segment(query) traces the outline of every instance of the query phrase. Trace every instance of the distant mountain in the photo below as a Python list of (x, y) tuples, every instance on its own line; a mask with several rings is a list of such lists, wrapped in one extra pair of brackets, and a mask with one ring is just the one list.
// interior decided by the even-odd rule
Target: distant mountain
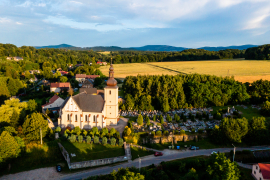
[(65, 44), (59, 44), (61, 45), (56, 45), (42, 46), (35, 46), (36, 49), (47, 48), (52, 48), (56, 49), (61, 48), (69, 48), (76, 47), (71, 45)]
[(139, 47), (133, 47), (133, 49), (136, 49), (142, 51), (182, 51), (186, 49), (187, 49), (189, 48), (178, 47), (163, 45), (145, 45), (147, 46)]
[[(65, 44), (61, 44), (59, 45), (40, 46), (36, 46), (34, 47), (38, 49), (43, 48), (61, 48), (75, 50), (84, 50), (103, 51), (124, 51), (128, 50), (147, 51), (182, 51), (186, 49), (192, 49), (190, 48), (179, 47), (164, 45), (148, 45), (140, 47), (134, 47), (124, 48), (116, 46), (105, 46), (85, 47), (76, 47), (71, 45)], [(253, 47), (257, 47), (257, 45), (242, 45), (241, 46), (237, 46), (217, 47), (206, 47), (196, 48), (198, 49), (202, 49), (210, 51), (216, 51), (230, 49), (237, 49), (242, 50)]]
[(239, 46), (234, 46), (220, 47), (202, 47), (197, 49), (202, 49), (210, 51), (216, 51), (230, 49), (237, 49), (242, 50), (247, 49), (252, 47), (256, 47), (259, 45), (243, 45)]

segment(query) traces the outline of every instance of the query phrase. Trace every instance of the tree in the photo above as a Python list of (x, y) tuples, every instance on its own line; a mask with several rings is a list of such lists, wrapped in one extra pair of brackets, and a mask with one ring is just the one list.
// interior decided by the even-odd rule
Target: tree
[(161, 131), (157, 131), (156, 134), (157, 136), (161, 136), (162, 134), (162, 132)]
[(74, 93), (73, 89), (71, 87), (69, 90), (69, 94), (71, 97)]
[(9, 126), (5, 126), (0, 129), (0, 134), (4, 131), (8, 132), (11, 136), (15, 136), (19, 133), (13, 128), (15, 127)]
[(84, 129), (82, 132), (83, 135), (86, 136), (87, 136), (87, 131)]
[(86, 136), (86, 141), (87, 143), (91, 143), (91, 137), (90, 136)]
[(41, 114), (37, 113), (32, 113), (32, 114), (27, 116), (25, 122), (23, 124), (23, 132), (28, 140), (39, 140), (40, 138), (40, 128), (42, 131), (42, 135), (43, 139), (45, 137), (47, 132), (48, 124), (47, 120), (44, 119)]
[(98, 128), (97, 127), (93, 127), (92, 130), (92, 131), (94, 135), (98, 132)]
[(143, 180), (145, 179), (144, 175), (139, 174), (141, 173), (136, 173), (129, 171), (129, 168), (119, 168), (117, 172), (114, 169), (113, 171), (110, 175), (113, 177), (109, 179), (125, 180)]
[(242, 138), (247, 134), (248, 130), (248, 120), (245, 118), (240, 119), (224, 118), (221, 122), (221, 123), (220, 127), (222, 131), (230, 141), (234, 142), (241, 143)]
[(56, 133), (60, 133), (61, 131), (61, 127), (59, 125), (55, 130)]
[(146, 119), (146, 124), (149, 125), (150, 125), (150, 120), (148, 116), (146, 116), (145, 121)]
[(192, 167), (186, 175), (185, 175), (183, 179), (188, 180), (198, 180), (198, 174), (197, 174), (195, 169), (193, 168)]
[(78, 142), (81, 143), (83, 142), (83, 137), (84, 136), (80, 135), (78, 137)]
[(69, 139), (69, 141), (73, 143), (76, 142), (76, 135), (72, 134), (68, 139)]
[(67, 82), (68, 80), (69, 79), (65, 76), (61, 76), (60, 79), (61, 82)]
[(115, 128), (111, 128), (110, 131), (111, 136), (112, 135), (116, 133), (116, 132)]
[(72, 133), (79, 136), (81, 134), (81, 130), (79, 126), (76, 126), (72, 131)]
[(13, 110), (13, 113), (11, 117), (10, 118), (10, 125), (15, 128), (17, 128), (18, 127), (20, 118), (19, 115), (16, 110)]
[(211, 179), (216, 180), (238, 180), (240, 177), (240, 172), (238, 168), (238, 166), (236, 162), (231, 162), (230, 159), (227, 159), (224, 153), (215, 153), (210, 156), (210, 162), (208, 166), (207, 171), (211, 178)]
[(7, 131), (3, 131), (0, 136), (0, 163), (1, 163), (7, 160), (7, 159), (14, 158), (18, 157), (21, 151), (20, 146), (17, 142), (15, 138), (10, 135)]
[(35, 100), (33, 98), (31, 101), (30, 99), (27, 103), (27, 107), (28, 113), (32, 113), (36, 111), (37, 107), (37, 104)]
[(138, 125), (142, 125), (143, 123), (143, 118), (141, 114), (139, 114), (138, 117), (137, 121)]
[(107, 144), (107, 139), (108, 138), (104, 137), (102, 139), (102, 144), (105, 145)]
[(160, 117), (160, 123), (163, 124), (164, 124), (164, 120), (162, 114)]
[(95, 136), (94, 139), (94, 143), (97, 144), (99, 143), (99, 137)]
[(115, 138), (111, 138), (110, 142), (111, 140), (111, 145), (115, 146), (116, 142), (116, 139)]
[(153, 116), (153, 120), (155, 123), (156, 119), (156, 115)]
[(129, 128), (127, 128), (126, 134), (128, 137), (131, 133), (131, 129)]
[(121, 137), (119, 140), (119, 146), (122, 147), (123, 145), (123, 139)]
[(270, 102), (269, 101), (265, 101), (262, 106), (261, 111), (262, 115), (269, 116), (270, 116)]

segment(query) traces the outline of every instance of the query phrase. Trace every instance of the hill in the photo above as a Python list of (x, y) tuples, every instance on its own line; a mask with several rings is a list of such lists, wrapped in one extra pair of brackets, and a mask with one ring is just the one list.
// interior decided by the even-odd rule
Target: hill
[[(36, 46), (34, 47), (38, 49), (43, 48), (62, 48), (74, 50), (84, 50), (103, 51), (135, 51), (133, 50), (142, 51), (168, 51), (166, 52), (175, 51), (182, 51), (188, 49), (192, 49), (190, 48), (179, 47), (164, 45), (148, 45), (140, 47), (130, 47), (124, 48), (116, 46), (104, 46), (84, 47), (76, 47), (71, 45), (65, 44), (62, 44), (58, 45), (40, 46)], [(210, 51), (216, 51), (230, 49), (236, 49), (243, 50), (252, 47), (257, 47), (257, 45), (240, 45), (242, 46), (238, 46), (216, 47), (206, 47), (196, 48), (198, 49), (202, 49)]]

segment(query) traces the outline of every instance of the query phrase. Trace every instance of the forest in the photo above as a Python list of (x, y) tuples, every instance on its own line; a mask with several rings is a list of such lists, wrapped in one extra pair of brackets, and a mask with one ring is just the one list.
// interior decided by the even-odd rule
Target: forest
[(248, 48), (245, 53), (245, 59), (250, 60), (270, 60), (270, 44), (265, 44), (267, 45), (257, 46), (259, 47)]

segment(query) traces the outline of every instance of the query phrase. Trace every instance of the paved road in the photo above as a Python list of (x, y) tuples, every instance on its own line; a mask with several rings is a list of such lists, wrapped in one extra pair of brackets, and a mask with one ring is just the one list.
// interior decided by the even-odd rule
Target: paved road
[[(153, 157), (150, 156), (146, 158), (142, 158), (141, 161), (141, 167), (150, 166), (148, 165), (154, 164), (158, 164), (162, 162), (163, 161), (171, 161), (176, 159), (180, 159), (189, 157), (205, 155), (210, 155), (212, 151), (221, 152), (228, 152), (234, 149), (232, 148), (220, 148), (216, 149), (209, 149), (205, 150), (189, 151), (191, 150), (177, 152), (172, 150), (172, 154), (168, 153), (163, 156), (156, 157), (152, 156)], [(102, 175), (111, 173), (114, 170), (118, 170), (118, 168), (124, 167), (124, 168), (133, 166), (138, 168), (139, 166), (138, 159), (131, 162), (125, 163), (119, 165), (106, 167), (87, 171), (78, 173), (76, 173), (64, 176), (60, 179), (65, 180), (77, 180), (89, 177), (90, 176)], [(268, 148), (270, 147), (252, 147), (250, 148), (237, 148), (238, 151), (247, 150), (252, 150)]]

